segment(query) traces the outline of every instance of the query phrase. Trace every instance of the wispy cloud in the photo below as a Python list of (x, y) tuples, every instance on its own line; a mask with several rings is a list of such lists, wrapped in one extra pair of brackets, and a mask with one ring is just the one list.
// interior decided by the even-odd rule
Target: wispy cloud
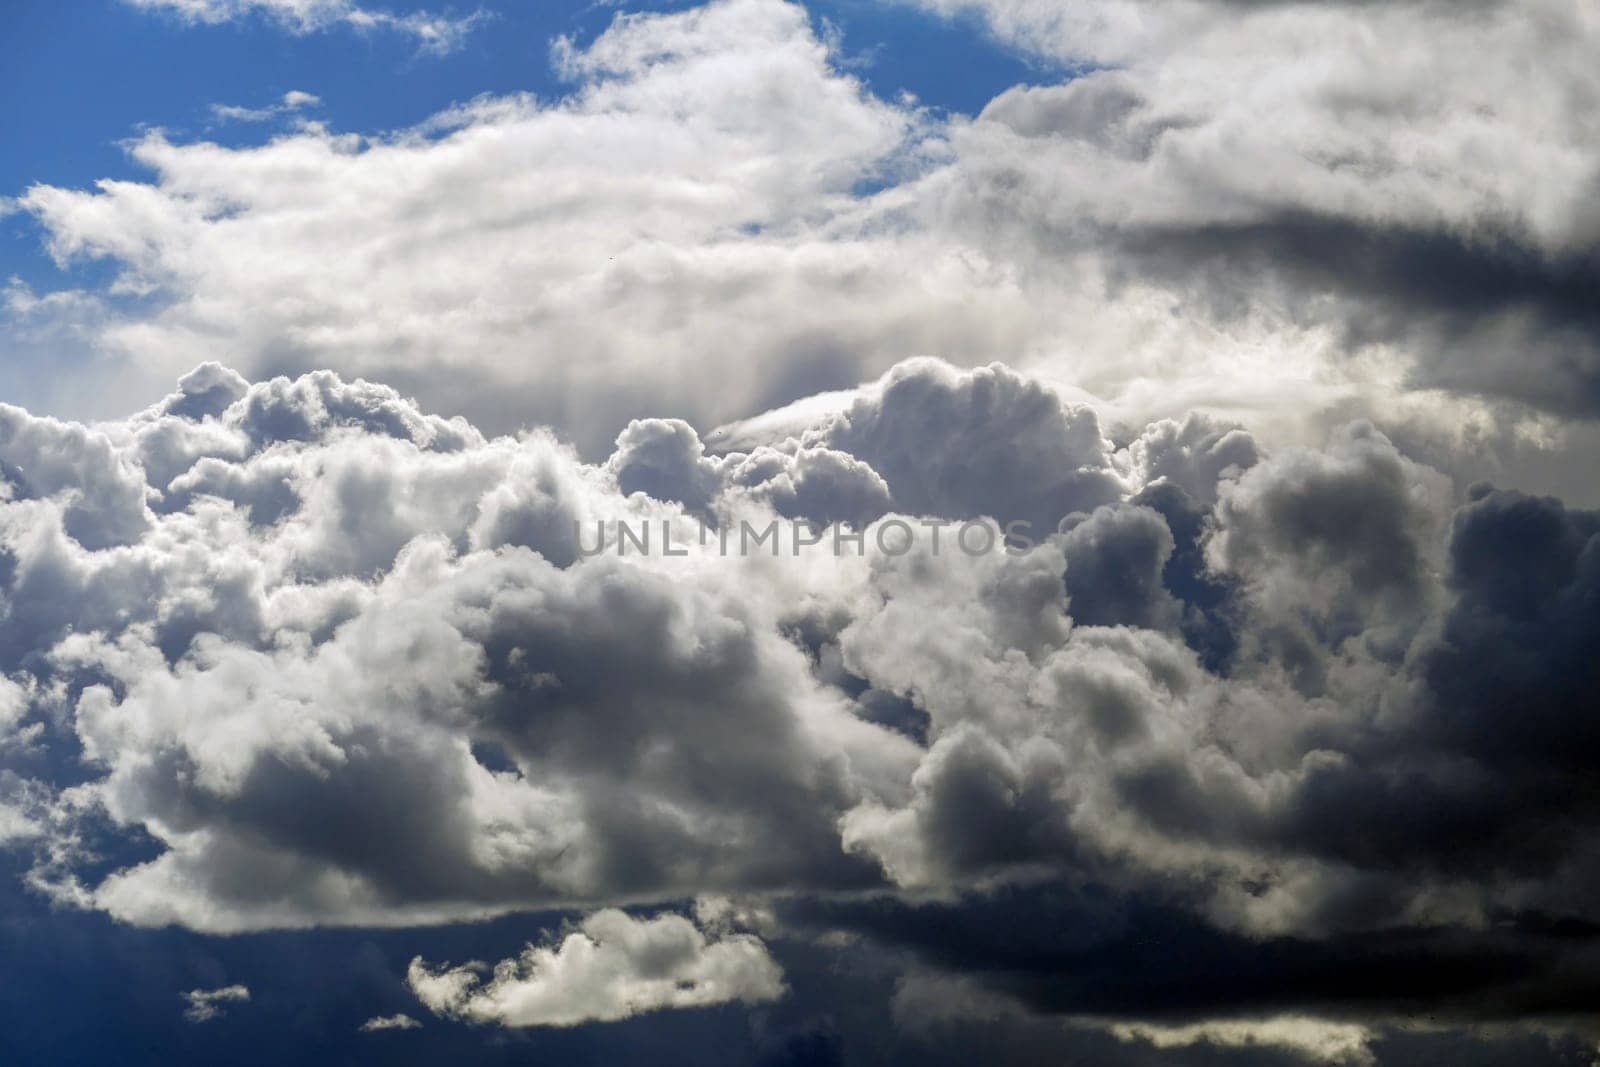
[(193, 1023), (200, 1023), (212, 1020), (223, 1014), (222, 1004), (248, 1002), (251, 996), (247, 986), (236, 984), (211, 990), (194, 989), (181, 994), (188, 1005), (184, 1012), (184, 1018)]
[(257, 108), (235, 105), (213, 104), (210, 109), (213, 116), (220, 121), (249, 122), (261, 122), (280, 116), (297, 112), (305, 108), (320, 106), (321, 98), (313, 94), (299, 90), (289, 90), (278, 103)]
[(446, 54), (460, 47), (472, 30), (490, 18), (491, 14), (480, 9), (465, 15), (445, 14), (423, 11), (404, 14), (363, 7), (349, 0), (124, 0), (138, 8), (172, 13), (191, 23), (218, 24), (256, 15), (264, 15), (296, 34), (306, 34), (344, 25), (363, 31), (382, 30), (398, 32), (414, 38), (421, 52), (428, 54)]

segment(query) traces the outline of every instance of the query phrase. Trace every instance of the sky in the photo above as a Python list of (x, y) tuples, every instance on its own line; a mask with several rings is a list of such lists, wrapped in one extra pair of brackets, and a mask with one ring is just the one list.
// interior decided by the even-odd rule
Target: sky
[[(12, 106), (0, 120), (0, 185), (10, 197), (37, 183), (81, 188), (103, 178), (138, 179), (142, 172), (121, 147), (148, 128), (168, 129), (173, 136), (233, 146), (256, 145), (284, 127), (284, 120), (228, 121), (213, 113), (213, 105), (268, 109), (290, 91), (310, 92), (320, 100), (303, 115), (345, 132), (370, 133), (403, 129), (483, 94), (531, 93), (553, 101), (572, 89), (550, 63), (550, 46), (556, 37), (590, 40), (606, 28), (619, 10), (612, 4), (526, 3), (483, 8), (494, 16), (445, 55), (419, 54), (416, 40), (404, 33), (326, 31), (296, 35), (264, 14), (192, 26), (177, 15), (118, 2), (65, 5), (35, 0), (17, 0), (7, 10), (8, 63), (0, 77)], [(984, 34), (976, 17), (945, 19), (902, 8), (846, 1), (807, 8), (817, 31), (838, 34), (845, 62), (879, 95), (890, 99), (909, 91), (930, 107), (970, 114), (1011, 85), (1055, 78), (1061, 64), (1004, 48)], [(44, 234), (26, 218), (8, 218), (0, 270), (38, 287), (60, 288), (64, 281), (42, 247)], [(427, 6), (396, 4), (388, 12), (427, 11)], [(683, 9), (687, 3), (639, 7), (651, 11)]]
[(1600, 72), (1600, 12), (1586, 0), (897, 0), (418, 4), (364, 0), (13, 0), (0, 22), (0, 559), (0, 1060), (6, 1063), (1319, 1064), (1575, 1064), (1600, 1057), (1600, 813), (1592, 694), (1600, 689)]

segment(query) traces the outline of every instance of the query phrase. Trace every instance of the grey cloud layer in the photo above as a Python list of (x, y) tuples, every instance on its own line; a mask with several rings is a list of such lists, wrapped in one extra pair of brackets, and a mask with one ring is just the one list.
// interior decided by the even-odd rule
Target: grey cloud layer
[[(1586, 714), (1600, 652), (1600, 517), (1550, 499), (1453, 484), (1359, 421), (1316, 448), (1262, 448), (1246, 431), (1199, 416), (1151, 424), (1118, 446), (1090, 409), (998, 364), (970, 372), (925, 359), (899, 366), (796, 434), (739, 452), (709, 452), (684, 422), (634, 422), (604, 463), (588, 464), (544, 432), (489, 439), (462, 420), (432, 417), (388, 388), (324, 372), (251, 384), (215, 364), (199, 367), (159, 404), (131, 418), (88, 428), (0, 407), (0, 650), (6, 838), (33, 858), (30, 882), (59, 901), (136, 923), (224, 931), (330, 924), (409, 925), (543, 907), (602, 908), (564, 949), (536, 948), (476, 986), (469, 971), (418, 965), (412, 983), (439, 1012), (489, 1021), (565, 1025), (574, 988), (601, 985), (628, 1011), (778, 995), (759, 942), (718, 942), (677, 916), (645, 921), (602, 909), (722, 894), (779, 905), (763, 936), (861, 936), (910, 955), (907, 1006), (934, 996), (1090, 1020), (1227, 1019), (1271, 1006), (1288, 1014), (1394, 1020), (1418, 1004), (1457, 1022), (1575, 1016), (1600, 982), (1593, 949), (1596, 805), (1587, 777), (1597, 741)], [(1040, 542), (1026, 553), (885, 552), (720, 554), (689, 539), (683, 556), (575, 552), (576, 522), (764, 523), (777, 514), (829, 521), (1033, 520)], [(1134, 948), (1150, 935), (1190, 944), (1205, 994), (1165, 984)], [(1121, 954), (1129, 965), (1118, 987), (1058, 979)], [(1382, 976), (1392, 938), (1410, 947), (1403, 986)], [(655, 993), (618, 993), (651, 960)], [(1017, 957), (1029, 923), (1057, 932)]]

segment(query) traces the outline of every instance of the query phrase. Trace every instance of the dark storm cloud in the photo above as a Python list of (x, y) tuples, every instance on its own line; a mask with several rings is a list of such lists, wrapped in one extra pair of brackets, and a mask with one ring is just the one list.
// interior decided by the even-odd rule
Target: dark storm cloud
[[(1152, 301), (1248, 347), (1265, 331), (1285, 350), (1326, 346), (1327, 372), (1359, 381), (1372, 360), (1405, 369), (1404, 390), (1434, 389), (1581, 420), (1600, 414), (1600, 278), (1594, 197), (1600, 175), (1591, 120), (1600, 91), (1589, 56), (1600, 28), (1586, 7), (1561, 1), (1502, 4), (1033, 3), (1029, 0), (974, 0), (998, 34), (1050, 54), (1092, 61), (1101, 67), (1059, 85), (1016, 87), (990, 101), (976, 121), (955, 131), (962, 162), (940, 186), (939, 213), (992, 255), (1009, 257), (1058, 287), (1091, 275), (1117, 300)], [(1220, 405), (1242, 398), (1238, 377), (1212, 394)], [(1201, 335), (1186, 339), (1195, 355), (1218, 341)]]
[(914, 902), (887, 897), (847, 900), (789, 900), (779, 907), (782, 918), (797, 929), (852, 931), (909, 951), (928, 968), (980, 977), (984, 987), (1040, 1014), (1165, 1021), (1263, 1016), (1312, 1008), (1333, 1018), (1372, 1019), (1396, 1023), (1424, 1017), (1443, 1023), (1545, 1017), (1581, 1018), (1600, 991), (1600, 927), (1554, 923), (1538, 915), (1504, 919), (1492, 929), (1393, 929), (1313, 940), (1245, 937), (1218, 930), (1176, 902), (1092, 885), (1013, 888), (947, 902)]
[(1208, 570), (1203, 550), (1210, 512), (1176, 484), (1164, 478), (1149, 484), (1129, 501), (1161, 514), (1175, 545), (1162, 570), (1162, 585), (1184, 605), (1181, 627), (1186, 639), (1209, 669), (1218, 670), (1231, 659), (1237, 643), (1229, 622), (1227, 607), (1234, 585)]
[(1165, 518), (1157, 511), (1135, 506), (1105, 506), (1071, 525), (1061, 544), (1067, 563), (1066, 586), (1071, 616), (1080, 624), (1094, 626), (1128, 626), (1163, 630), (1177, 623), (1181, 606), (1164, 585), (1164, 571), (1174, 552), (1175, 540)]
[(1223, 319), (1246, 313), (1269, 291), (1310, 322), (1327, 321), (1338, 328), (1351, 349), (1378, 342), (1400, 345), (1416, 359), (1416, 385), (1518, 400), (1564, 416), (1600, 416), (1600, 249), (1584, 249), (1553, 256), (1486, 218), (1474, 233), (1369, 223), (1310, 213), (1291, 213), (1259, 221), (1189, 227), (1157, 227), (1107, 234), (1108, 243), (1126, 257), (1127, 278), (1158, 279), (1196, 298)]

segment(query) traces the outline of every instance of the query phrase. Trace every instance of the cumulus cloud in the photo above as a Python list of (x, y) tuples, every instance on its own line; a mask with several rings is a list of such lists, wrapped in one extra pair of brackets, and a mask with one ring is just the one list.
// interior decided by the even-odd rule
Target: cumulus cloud
[[(384, 135), (300, 124), (260, 144), (227, 147), (145, 131), (129, 147), (140, 174), (82, 189), (37, 184), (0, 204), (36, 219), (57, 262), (106, 261), (114, 280), (43, 294), (13, 280), (2, 304), (10, 339), (146, 388), (148, 408), (90, 424), (0, 404), (0, 839), (39, 893), (132, 924), (215, 932), (443, 923), (549, 908), (588, 917), (495, 967), (413, 962), (410, 987), (439, 1016), (502, 1026), (573, 1026), (675, 1007), (771, 1003), (785, 994), (784, 952), (859, 951), (894, 979), (895, 1024), (909, 1031), (1061, 1020), (1114, 1048), (1367, 1062), (1407, 1026), (1583, 1028), (1599, 992), (1594, 693), (1600, 685), (1596, 264), (1596, 14), (1582, 3), (921, 0), (936, 15), (978, 15), (998, 40), (1054, 63), (1057, 84), (1015, 86), (967, 117), (873, 95), (801, 7), (774, 0), (718, 0), (700, 8), (619, 15), (602, 33), (551, 48), (564, 96), (486, 95)], [(300, 35), (339, 26), (402, 33), (432, 52), (457, 48), (481, 16), (398, 14), (341, 0), (132, 0), (197, 24), (261, 15)], [(729, 553), (718, 534), (803, 522), (811, 538)], [(316, 105), (300, 90), (264, 107), (219, 107), (218, 119), (263, 120)], [(185, 994), (197, 1022), (249, 994), (233, 986)], [(737, 903), (688, 917), (649, 910), (709, 895)], [(417, 1025), (402, 1014), (368, 1020), (366, 1032)]]
[[(438, 14), (423, 10), (399, 14), (381, 9), (362, 6), (350, 0), (123, 0), (137, 8), (167, 13), (192, 23), (219, 24), (255, 15), (265, 16), (294, 34), (309, 34), (340, 24), (364, 32), (378, 30), (397, 32), (414, 39), (420, 52), (439, 55), (457, 50), (476, 27), (490, 16), (481, 10), (465, 16)], [(286, 99), (284, 103), (291, 107), (297, 106)]]
[[(1188, 415), (1109, 436), (1093, 410), (1002, 364), (969, 371), (918, 359), (746, 449), (710, 450), (687, 422), (657, 417), (626, 426), (608, 459), (590, 463), (545, 430), (489, 437), (464, 420), (435, 417), (392, 388), (323, 371), (257, 382), (207, 363), (142, 413), (90, 427), (6, 409), (0, 443), (0, 719), (10, 738), (2, 824), (40, 892), (133, 924), (225, 932), (322, 925), (408, 926), (555, 907), (591, 913), (575, 930), (493, 969), (415, 964), (412, 986), (441, 1015), (512, 1025), (571, 1025), (660, 1007), (771, 999), (783, 983), (773, 953), (720, 922), (615, 911), (717, 893), (746, 902), (764, 936), (880, 944), (917, 978), (900, 1016), (1059, 1015), (1164, 1043), (1352, 1049), (1340, 1020), (1381, 1027), (1419, 1004), (1463, 1024), (1573, 1015), (1596, 980), (1583, 938), (1557, 934), (1595, 921), (1587, 705), (1600, 633), (1591, 622), (1600, 518), (1558, 500), (1453, 484), (1364, 421), (1338, 428), (1318, 447), (1267, 447), (1239, 427)], [(791, 549), (724, 550), (716, 534), (791, 516), (833, 526)], [(1147, 944), (1184, 944), (1198, 981), (1174, 990)], [(108, 864), (92, 840), (136, 834), (149, 848)], [(1002, 526), (1020, 514), (1040, 526), (1028, 544), (1005, 540)], [(1330, 1030), (1260, 1024), (1264, 1016), (1329, 1020)], [(618, 538), (621, 522), (652, 534), (649, 552)], [(1392, 970), (1397, 937), (1412, 964)]]
[(249, 988), (238, 984), (209, 990), (195, 989), (181, 995), (188, 1005), (184, 1012), (184, 1018), (191, 1023), (201, 1023), (213, 1020), (224, 1014), (224, 1005), (249, 1001), (250, 995)]
[(443, 1016), (511, 1027), (568, 1027), (590, 1022), (611, 1022), (654, 1011), (705, 1007), (734, 1002), (757, 1004), (774, 1001), (785, 994), (782, 972), (758, 938), (742, 933), (709, 938), (686, 917), (668, 913), (642, 920), (610, 908), (590, 915), (554, 945), (528, 947), (519, 957), (499, 963), (487, 983), (481, 979), (482, 964), (432, 970), (419, 958), (412, 961), (406, 978), (412, 990), (427, 1007)]

